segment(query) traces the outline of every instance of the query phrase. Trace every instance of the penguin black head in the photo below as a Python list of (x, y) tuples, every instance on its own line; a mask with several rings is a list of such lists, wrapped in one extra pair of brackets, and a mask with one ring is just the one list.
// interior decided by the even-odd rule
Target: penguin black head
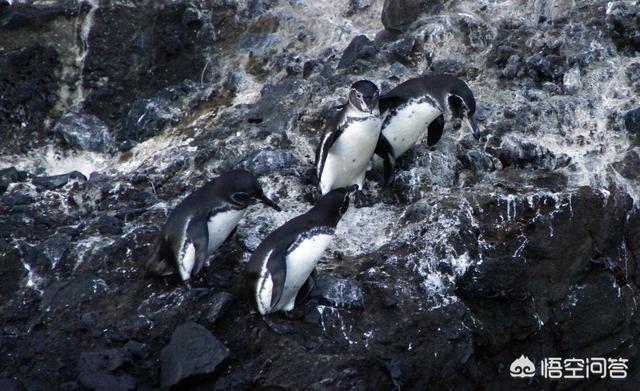
[(264, 195), (263, 189), (253, 174), (248, 171), (239, 169), (227, 172), (219, 177), (219, 186), (227, 197), (227, 201), (243, 209), (253, 204), (257, 201), (271, 207), (277, 211), (281, 211), (281, 208), (273, 201)]
[(467, 85), (462, 81), (456, 78), (451, 77), (453, 80), (452, 84), (447, 96), (447, 104), (452, 116), (465, 120), (473, 135), (476, 139), (480, 139), (480, 132), (473, 118), (476, 108), (476, 103), (473, 94)]
[(347, 211), (350, 201), (350, 195), (358, 189), (358, 185), (352, 185), (352, 186), (335, 189), (324, 195), (317, 203), (316, 208), (321, 210), (335, 220), (336, 224)]
[(353, 84), (350, 89), (349, 96), (349, 103), (354, 107), (360, 111), (370, 113), (378, 107), (379, 90), (375, 84), (367, 80), (362, 80)]

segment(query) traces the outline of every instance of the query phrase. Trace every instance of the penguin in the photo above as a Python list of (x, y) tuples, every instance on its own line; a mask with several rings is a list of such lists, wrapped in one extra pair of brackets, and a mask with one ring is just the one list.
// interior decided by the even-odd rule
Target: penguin
[(362, 80), (353, 84), (350, 89), (347, 103), (328, 126), (316, 153), (316, 175), (320, 190), (323, 196), (333, 189), (355, 185), (359, 186), (356, 195), (356, 207), (361, 207), (364, 203), (362, 190), (365, 175), (376, 147), (381, 129), (381, 119), (378, 104), (379, 90), (375, 84), (366, 80)]
[(426, 141), (429, 146), (436, 144), (442, 136), (445, 122), (444, 113), (449, 112), (452, 117), (461, 118), (465, 121), (476, 139), (480, 139), (480, 132), (473, 118), (476, 108), (476, 104), (473, 94), (465, 82), (451, 75), (430, 75), (411, 79), (402, 83), (387, 93), (381, 96), (379, 100), (379, 108), (383, 119), (380, 136), (375, 150), (374, 165), (378, 167), (384, 164), (384, 177), (386, 185), (392, 182), (395, 160), (404, 153), (412, 146), (426, 133)]
[(357, 189), (357, 184), (346, 188), (341, 188), (330, 191), (320, 199), (314, 207), (307, 212), (287, 222), (266, 237), (251, 256), (247, 270), (248, 289), (253, 292), (258, 311), (263, 316), (273, 312), (293, 310), (299, 291), (307, 282), (321, 256), (329, 245), (338, 223), (349, 207), (349, 195)]
[(253, 174), (244, 170), (233, 170), (223, 174), (196, 190), (181, 201), (171, 213), (161, 231), (153, 253), (146, 263), (146, 267), (149, 273), (160, 276), (170, 275), (177, 271), (185, 285), (190, 288), (190, 279), (200, 271), (203, 265), (209, 266), (208, 258), (235, 229), (239, 221), (243, 217), (247, 207), (255, 203), (260, 202), (278, 211), (282, 210), (275, 202), (265, 196), (263, 190)]

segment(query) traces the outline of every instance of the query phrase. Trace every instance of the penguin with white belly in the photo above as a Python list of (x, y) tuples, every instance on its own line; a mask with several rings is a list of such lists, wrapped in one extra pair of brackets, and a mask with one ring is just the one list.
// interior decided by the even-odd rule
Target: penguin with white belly
[(186, 286), (190, 288), (190, 279), (199, 272), (204, 265), (209, 266), (208, 258), (232, 233), (243, 216), (248, 206), (260, 202), (278, 211), (282, 210), (275, 202), (265, 196), (263, 190), (253, 174), (244, 170), (234, 170), (225, 173), (205, 185), (182, 200), (171, 213), (162, 229), (153, 253), (147, 262), (146, 267), (149, 273), (160, 276), (170, 275), (177, 271)]
[(321, 193), (325, 195), (332, 190), (357, 184), (358, 188), (356, 194), (356, 207), (364, 206), (364, 196), (362, 191), (365, 175), (378, 142), (381, 128), (381, 120), (378, 105), (379, 90), (375, 84), (366, 80), (361, 80), (351, 86), (347, 103), (334, 120), (329, 125), (316, 152), (316, 173)]
[(330, 243), (338, 223), (348, 208), (350, 194), (356, 190), (357, 186), (332, 190), (324, 195), (311, 210), (289, 221), (268, 235), (260, 244), (251, 257), (247, 271), (248, 288), (253, 292), (258, 311), (263, 315), (279, 311), (289, 311), (293, 310), (299, 292), (314, 270), (318, 261)]
[(476, 104), (473, 94), (465, 82), (451, 75), (430, 75), (411, 79), (402, 83), (387, 93), (381, 96), (379, 100), (379, 108), (383, 119), (380, 136), (375, 150), (374, 167), (384, 165), (384, 177), (387, 184), (391, 183), (396, 159), (403, 154), (426, 134), (426, 144), (431, 146), (437, 143), (441, 138), (445, 124), (444, 113), (450, 113), (452, 117), (464, 119), (475, 138), (479, 140), (480, 132), (473, 118), (476, 108)]

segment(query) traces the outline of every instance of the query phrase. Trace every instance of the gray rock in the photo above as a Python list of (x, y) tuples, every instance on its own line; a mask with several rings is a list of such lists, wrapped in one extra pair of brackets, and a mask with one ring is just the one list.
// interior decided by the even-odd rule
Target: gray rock
[(322, 273), (317, 276), (316, 284), (309, 296), (318, 299), (323, 304), (340, 308), (359, 309), (364, 309), (364, 299), (362, 290), (357, 282), (353, 280), (334, 277), (330, 275)]
[(64, 174), (42, 177), (36, 177), (32, 179), (32, 184), (38, 188), (49, 190), (53, 190), (58, 189), (64, 186), (72, 179), (76, 179), (86, 181), (87, 179), (83, 174), (77, 171), (73, 171), (68, 173)]
[(624, 118), (625, 127), (627, 131), (633, 134), (640, 134), (640, 107), (638, 107), (625, 113)]
[(71, 111), (64, 114), (57, 123), (53, 129), (54, 134), (63, 139), (66, 144), (75, 149), (99, 152), (108, 152), (113, 149), (111, 136), (107, 125), (97, 117), (93, 115), (76, 111)]
[(187, 322), (174, 330), (169, 344), (161, 350), (161, 372), (160, 385), (167, 388), (187, 383), (211, 376), (222, 362), (229, 357), (229, 350), (214, 336), (205, 328), (193, 322)]
[(233, 303), (234, 297), (231, 293), (225, 292), (219, 292), (214, 295), (210, 300), (211, 304), (208, 312), (206, 318), (213, 325), (217, 320), (223, 316), (226, 311), (231, 305)]
[(443, 0), (385, 0), (382, 12), (382, 23), (386, 29), (405, 31), (420, 15), (425, 14), (431, 15), (436, 14), (442, 9), (444, 3)]
[(574, 94), (578, 92), (582, 87), (580, 68), (577, 66), (575, 66), (565, 73), (563, 77), (563, 86), (565, 91), (570, 94)]
[(352, 9), (356, 10), (357, 11), (362, 10), (371, 6), (374, 2), (374, 0), (351, 0), (350, 2)]
[(346, 68), (351, 66), (358, 60), (373, 57), (377, 52), (373, 42), (364, 35), (360, 35), (355, 37), (346, 48), (341, 58), (338, 66), (341, 68)]
[(89, 389), (98, 391), (119, 390), (131, 390), (135, 388), (136, 383), (134, 378), (130, 375), (125, 373), (119, 374), (114, 373), (124, 365), (131, 362), (131, 355), (126, 349), (110, 349), (108, 350), (93, 352), (83, 352), (80, 357), (78, 364), (79, 370), (79, 375), (78, 379), (83, 386)]

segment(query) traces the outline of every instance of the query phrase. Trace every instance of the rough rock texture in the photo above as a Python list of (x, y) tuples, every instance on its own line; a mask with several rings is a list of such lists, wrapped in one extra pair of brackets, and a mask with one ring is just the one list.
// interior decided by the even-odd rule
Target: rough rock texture
[(228, 349), (220, 342), (204, 327), (192, 322), (188, 322), (177, 327), (173, 333), (170, 342), (161, 352), (161, 368), (160, 385), (163, 389), (175, 386), (183, 386), (195, 380), (211, 376), (219, 365), (230, 355)]
[[(168, 383), (167, 345), (182, 349), (179, 360), (190, 361), (209, 343), (217, 347), (203, 376), (191, 377), (188, 386), (197, 389), (639, 389), (640, 327), (639, 311), (640, 197), (638, 6), (632, 1), (457, 2), (423, 1), (356, 1), (302, 2), (250, 0), (148, 2), (144, 1), (0, 1), (0, 294), (0, 390), (155, 389)], [(387, 91), (405, 79), (432, 72), (455, 74), (469, 83), (478, 103), (475, 118), (487, 137), (478, 142), (455, 121), (448, 121), (442, 140), (434, 147), (418, 144), (398, 160), (394, 186), (384, 189), (370, 173), (365, 187), (373, 206), (346, 212), (331, 246), (318, 265), (318, 285), (289, 317), (274, 315), (268, 320), (293, 332), (277, 335), (256, 312), (241, 278), (251, 253), (271, 230), (312, 207), (314, 151), (328, 118), (343, 104), (350, 84), (365, 77)], [(175, 278), (147, 279), (142, 268), (159, 228), (172, 208), (188, 193), (225, 170), (242, 166), (258, 173), (267, 194), (284, 206), (281, 214), (260, 206), (251, 207), (232, 238), (211, 259), (215, 278), (198, 277), (189, 292)], [(536, 363), (546, 357), (601, 357), (630, 359), (627, 380), (593, 377), (583, 380), (513, 379), (509, 374), (509, 365), (523, 354)], [(186, 327), (195, 347), (171, 339)]]

